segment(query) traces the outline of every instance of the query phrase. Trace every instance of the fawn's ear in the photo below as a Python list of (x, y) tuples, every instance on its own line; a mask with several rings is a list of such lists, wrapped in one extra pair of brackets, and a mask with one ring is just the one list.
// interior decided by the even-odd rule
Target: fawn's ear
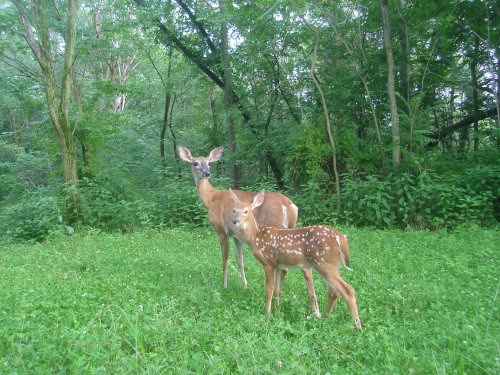
[(237, 196), (233, 191), (232, 189), (229, 189), (230, 194), (233, 202), (234, 204), (238, 204), (240, 202)]
[(193, 158), (189, 149), (186, 147), (182, 145), (179, 145), (178, 148), (178, 154), (181, 159), (192, 164)]
[(222, 155), (223, 149), (223, 147), (218, 147), (212, 150), (207, 158), (209, 162), (214, 162), (219, 160)]
[(264, 202), (265, 190), (261, 190), (254, 198), (252, 204), (252, 208), (254, 209), (258, 207)]

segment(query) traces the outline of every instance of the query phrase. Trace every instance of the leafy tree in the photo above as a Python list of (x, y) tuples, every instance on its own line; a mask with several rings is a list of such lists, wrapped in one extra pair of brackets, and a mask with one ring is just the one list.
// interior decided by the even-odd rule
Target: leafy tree
[(15, 0), (14, 4), (18, 11), (24, 30), (24, 36), (41, 69), (42, 84), (44, 89), (49, 115), (61, 147), (61, 151), (64, 179), (68, 187), (69, 197), (68, 213), (70, 221), (75, 221), (78, 214), (78, 179), (74, 129), (76, 124), (72, 123), (70, 116), (70, 101), (73, 65), (75, 56), (75, 38), (76, 20), (78, 9), (78, 2), (74, 0), (68, 0), (66, 12), (63, 23), (64, 27), (63, 38), (64, 43), (63, 56), (63, 67), (60, 73), (60, 82), (61, 90), (59, 96), (57, 92), (56, 73), (54, 62), (59, 47), (51, 34), (58, 31), (55, 24), (52, 30), (49, 26), (49, 14), (56, 16), (59, 10), (54, 7), (47, 9), (47, 4), (42, 0), (33, 0), (32, 5), (32, 14), (28, 13), (23, 3), (19, 0)]

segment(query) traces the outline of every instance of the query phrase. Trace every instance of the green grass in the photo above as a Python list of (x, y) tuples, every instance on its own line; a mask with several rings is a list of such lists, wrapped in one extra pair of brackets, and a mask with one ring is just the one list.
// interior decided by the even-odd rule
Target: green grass
[[(247, 249), (245, 255), (248, 289), (241, 288), (234, 255), (231, 253), (228, 289), (222, 289), (220, 250), (214, 234), (206, 229), (146, 231), (128, 235), (95, 234), (53, 239), (45, 243), (32, 245), (8, 245), (0, 250), (0, 374), (86, 373), (138, 374), (177, 373), (266, 373), (397, 374), (500, 373), (500, 321), (498, 308), (499, 270), (499, 232), (471, 228), (453, 232), (383, 231), (348, 229), (353, 272), (342, 270), (343, 277), (356, 289), (363, 331), (356, 331), (344, 302), (340, 300), (330, 318), (319, 320), (313, 317), (301, 273), (297, 270), (290, 270), (284, 285), (281, 310), (266, 324), (264, 314), (264, 273)], [(326, 290), (323, 281), (315, 279), (321, 309), (325, 308)]]

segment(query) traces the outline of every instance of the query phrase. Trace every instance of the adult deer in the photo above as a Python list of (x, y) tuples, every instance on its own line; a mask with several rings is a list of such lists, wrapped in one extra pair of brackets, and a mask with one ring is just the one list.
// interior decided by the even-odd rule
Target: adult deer
[[(223, 151), (222, 147), (214, 148), (207, 157), (193, 157), (189, 149), (181, 145), (178, 148), (179, 157), (192, 165), (192, 172), (197, 188), (200, 199), (208, 210), (209, 221), (218, 235), (222, 252), (223, 286), (227, 288), (227, 266), (229, 242), (229, 237), (234, 237), (236, 248), (236, 257), (239, 265), (242, 284), (245, 289), (247, 285), (244, 269), (242, 248), (243, 242), (234, 235), (236, 227), (233, 223), (232, 208), (233, 204), (231, 194), (228, 190), (220, 190), (213, 187), (209, 181), (210, 173), (210, 164), (219, 160)], [(271, 192), (266, 194), (266, 198), (254, 213), (256, 220), (263, 225), (287, 228), (295, 227), (298, 213), (298, 209), (292, 201), (282, 194)], [(311, 271), (304, 268), (303, 272), (310, 298), (311, 306), (316, 316), (320, 316), (315, 293)], [(257, 193), (234, 190), (233, 194), (241, 201), (250, 204)], [(286, 269), (280, 276), (281, 283), (286, 273)], [(277, 309), (279, 302), (278, 295), (275, 301)]]
[(349, 262), (349, 248), (344, 234), (326, 225), (318, 225), (293, 229), (271, 227), (259, 224), (255, 219), (255, 211), (264, 201), (264, 190), (258, 193), (254, 198), (251, 204), (243, 201), (230, 189), (231, 196), (233, 203), (233, 223), (236, 227), (235, 236), (250, 245), (253, 254), (262, 265), (266, 276), (266, 319), (269, 321), (272, 295), (279, 296), (281, 289), (281, 279), (278, 271), (284, 267), (299, 267), (303, 269), (315, 268), (328, 285), (328, 300), (326, 312), (326, 316), (330, 315), (340, 293), (345, 301), (354, 320), (355, 327), (361, 329), (361, 324), (358, 313), (354, 288), (341, 278), (338, 270), (341, 260), (347, 269)]

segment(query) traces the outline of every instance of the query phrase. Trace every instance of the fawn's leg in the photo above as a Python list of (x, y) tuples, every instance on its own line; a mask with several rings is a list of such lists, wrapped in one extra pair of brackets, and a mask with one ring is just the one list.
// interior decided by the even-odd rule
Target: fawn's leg
[(311, 307), (317, 318), (321, 318), (321, 316), (318, 305), (317, 298), (315, 293), (314, 280), (313, 282), (312, 270), (309, 268), (302, 268), (302, 272), (308, 289), (310, 299)]
[(279, 309), (280, 298), (283, 280), (284, 279), (284, 275), (286, 275), (287, 269), (285, 269), (277, 268), (275, 272), (275, 281), (273, 295), (274, 293), (274, 303), (275, 311), (276, 313)]
[(339, 295), (339, 293), (333, 288), (329, 285), (328, 286), (328, 300), (327, 307), (325, 313), (325, 317), (328, 317), (331, 313), (338, 299)]
[(270, 265), (264, 267), (266, 278), (266, 320), (269, 321), (270, 319), (270, 315), (271, 305), (274, 288), (275, 279), (276, 275), (276, 268)]
[(234, 240), (236, 247), (236, 257), (239, 265), (240, 271), (240, 275), (243, 286), (243, 288), (247, 288), (247, 281), (245, 275), (243, 258), (243, 254), (242, 250), (243, 250), (242, 242), (236, 238), (234, 238)]
[[(324, 266), (319, 266), (318, 270), (327, 282), (329, 287), (341, 294), (347, 305), (354, 320), (354, 324), (356, 328), (361, 329), (361, 323), (359, 317), (354, 288), (351, 286), (341, 278), (336, 269), (333, 268), (328, 265)], [(333, 309), (333, 303), (332, 306)]]

